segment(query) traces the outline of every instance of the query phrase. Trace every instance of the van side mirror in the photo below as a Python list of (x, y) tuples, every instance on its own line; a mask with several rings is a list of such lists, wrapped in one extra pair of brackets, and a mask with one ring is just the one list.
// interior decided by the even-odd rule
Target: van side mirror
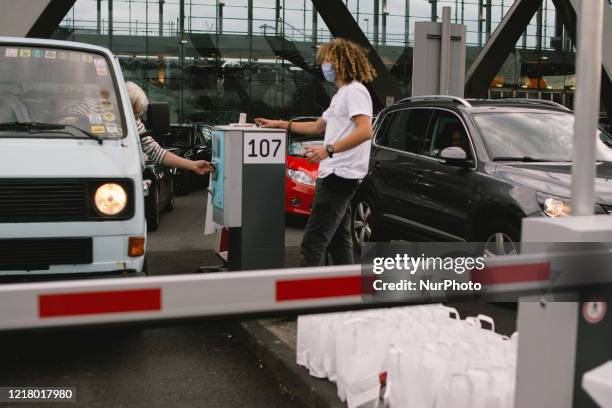
[(463, 167), (467, 167), (473, 164), (472, 160), (468, 160), (466, 152), (461, 148), (456, 146), (452, 146), (443, 149), (439, 154), (439, 158), (444, 160), (445, 164), (452, 166)]
[(170, 117), (169, 110), (169, 106), (167, 102), (155, 102), (153, 103), (149, 103), (147, 110), (147, 130), (154, 135), (164, 135), (169, 133)]

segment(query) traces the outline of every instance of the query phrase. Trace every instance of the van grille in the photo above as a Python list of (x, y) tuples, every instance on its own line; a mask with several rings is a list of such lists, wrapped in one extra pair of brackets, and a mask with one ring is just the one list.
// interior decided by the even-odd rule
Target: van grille
[(86, 264), (92, 263), (92, 238), (53, 238), (51, 239), (4, 239), (0, 240), (0, 270), (47, 270), (52, 265), (63, 265)]
[(33, 222), (56, 221), (78, 221), (87, 219), (88, 193), (88, 186), (87, 181), (73, 180), (14, 180), (0, 179), (0, 222)]

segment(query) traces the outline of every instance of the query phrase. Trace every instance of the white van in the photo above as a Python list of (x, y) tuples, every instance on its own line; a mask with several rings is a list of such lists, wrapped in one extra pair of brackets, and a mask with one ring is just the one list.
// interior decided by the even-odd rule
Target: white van
[(104, 48), (80, 43), (34, 39), (0, 37), (0, 279), (10, 276), (28, 277), (89, 276), (112, 274), (141, 274), (143, 269), (146, 231), (143, 198), (142, 169), (142, 154), (133, 114), (117, 58)]

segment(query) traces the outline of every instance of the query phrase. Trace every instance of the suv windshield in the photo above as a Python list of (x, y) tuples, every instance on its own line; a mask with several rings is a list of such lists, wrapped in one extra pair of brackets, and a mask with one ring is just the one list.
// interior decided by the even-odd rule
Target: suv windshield
[[(59, 137), (88, 137), (76, 127), (105, 140), (124, 137), (126, 128), (122, 115), (111, 70), (104, 55), (85, 51), (18, 45), (20, 46), (0, 46), (0, 126), (0, 137)], [(10, 123), (34, 123), (38, 126), (9, 126)], [(61, 127), (43, 126), (48, 124), (69, 125)]]
[[(495, 113), (478, 113), (473, 115), (474, 120), (477, 125), (490, 157), (494, 160), (554, 161), (572, 161), (574, 114), (547, 112), (497, 112)], [(597, 161), (612, 161), (611, 136), (598, 129)]]

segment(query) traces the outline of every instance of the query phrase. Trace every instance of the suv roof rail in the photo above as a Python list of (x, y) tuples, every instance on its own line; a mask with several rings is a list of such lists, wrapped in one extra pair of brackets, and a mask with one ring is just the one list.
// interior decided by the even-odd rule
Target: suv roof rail
[(512, 103), (536, 104), (546, 105), (559, 108), (567, 111), (571, 111), (570, 109), (563, 105), (553, 101), (549, 100), (540, 99), (522, 98), (503, 98), (493, 100), (497, 102), (502, 102), (506, 101)]
[(473, 107), (468, 101), (463, 98), (455, 96), (445, 95), (424, 95), (422, 96), (415, 96), (404, 98), (397, 102), (420, 101), (437, 100), (457, 102), (467, 107)]

